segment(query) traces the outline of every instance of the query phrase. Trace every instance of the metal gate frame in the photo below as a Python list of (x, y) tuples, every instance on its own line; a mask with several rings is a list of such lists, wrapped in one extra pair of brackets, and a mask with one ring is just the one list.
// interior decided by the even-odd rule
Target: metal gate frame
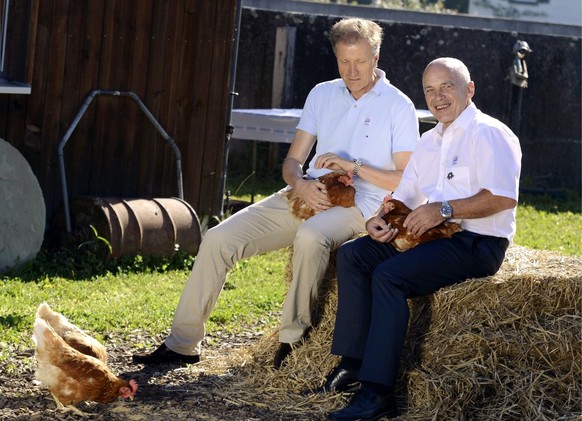
[(85, 100), (69, 128), (59, 143), (58, 148), (58, 155), (61, 178), (66, 227), (67, 233), (71, 233), (72, 229), (65, 169), (64, 158), (64, 148), (80, 120), (95, 97), (99, 95), (123, 96), (132, 98), (164, 139), (171, 147), (174, 153), (176, 161), (177, 185), (179, 198), (184, 201), (181, 159), (181, 154), (173, 138), (169, 136), (153, 115), (141, 100), (138, 95), (131, 91), (103, 90), (92, 90)]

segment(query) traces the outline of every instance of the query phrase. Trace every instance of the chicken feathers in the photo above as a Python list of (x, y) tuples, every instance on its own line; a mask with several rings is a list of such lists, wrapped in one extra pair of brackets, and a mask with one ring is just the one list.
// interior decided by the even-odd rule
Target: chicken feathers
[(106, 349), (99, 341), (85, 333), (82, 329), (69, 322), (65, 316), (52, 310), (48, 303), (44, 302), (39, 305), (36, 314), (36, 318), (44, 319), (67, 344), (83, 354), (92, 356), (106, 363), (108, 358)]
[[(318, 178), (325, 186), (328, 197), (331, 203), (335, 206), (350, 207), (355, 206), (355, 189), (353, 186), (353, 174), (350, 172), (346, 173), (342, 172), (330, 172)], [(299, 219), (305, 220), (315, 215), (315, 210), (311, 208), (295, 190), (292, 189), (286, 192), (290, 210), (293, 215)]]
[(428, 230), (420, 236), (410, 233), (403, 225), (406, 216), (412, 211), (402, 202), (396, 199), (384, 200), (384, 209), (385, 213), (382, 217), (386, 223), (399, 230), (397, 237), (390, 242), (398, 251), (402, 252), (428, 241), (444, 238), (450, 238), (453, 234), (462, 230), (460, 224), (452, 222), (446, 221)]
[(41, 317), (37, 317), (34, 323), (33, 334), (32, 338), (35, 344), (35, 355), (37, 362), (36, 379), (49, 390), (60, 409), (67, 409), (84, 414), (73, 406), (84, 401), (91, 401), (104, 404), (111, 402), (119, 397), (132, 399), (137, 390), (137, 383), (133, 380), (126, 381), (114, 375), (108, 368), (104, 362), (94, 357), (83, 353), (67, 344), (64, 338), (60, 336), (47, 320)]

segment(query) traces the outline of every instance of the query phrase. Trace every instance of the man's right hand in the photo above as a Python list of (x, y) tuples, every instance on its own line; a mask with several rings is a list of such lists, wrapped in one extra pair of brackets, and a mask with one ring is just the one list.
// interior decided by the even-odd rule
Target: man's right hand
[(397, 228), (393, 228), (388, 224), (379, 216), (375, 216), (366, 221), (366, 229), (371, 238), (378, 242), (382, 243), (386, 243), (391, 241), (397, 236), (399, 232)]
[(328, 197), (324, 184), (318, 180), (308, 180), (302, 179), (296, 181), (294, 188), (299, 195), (301, 196), (305, 203), (313, 209), (318, 212), (327, 210), (333, 206)]

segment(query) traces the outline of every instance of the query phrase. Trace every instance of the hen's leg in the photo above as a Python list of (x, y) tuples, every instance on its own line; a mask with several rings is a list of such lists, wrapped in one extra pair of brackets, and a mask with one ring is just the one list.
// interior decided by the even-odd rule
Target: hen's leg
[(93, 414), (85, 413), (74, 406), (72, 405), (66, 405), (68, 406), (63, 405), (57, 397), (51, 392), (51, 394), (57, 406), (57, 410), (65, 412), (72, 412), (82, 417), (88, 417), (95, 414)]

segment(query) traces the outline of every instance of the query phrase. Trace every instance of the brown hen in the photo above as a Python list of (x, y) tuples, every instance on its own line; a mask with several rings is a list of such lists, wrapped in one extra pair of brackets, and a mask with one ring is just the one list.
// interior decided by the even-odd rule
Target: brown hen
[(89, 355), (84, 354), (70, 346), (65, 341), (45, 319), (37, 318), (34, 323), (33, 338), (36, 347), (35, 352), (37, 363), (36, 377), (39, 382), (50, 391), (59, 409), (69, 410), (83, 416), (87, 415), (74, 406), (83, 401), (91, 401), (104, 404), (111, 402), (119, 397), (132, 399), (138, 388), (135, 380), (126, 381), (118, 377), (111, 372), (103, 361)]
[(36, 314), (36, 318), (44, 319), (55, 331), (69, 345), (80, 352), (84, 354), (92, 356), (106, 363), (108, 357), (106, 349), (101, 343), (70, 322), (64, 315), (52, 310), (48, 303), (44, 302), (39, 305)]
[(428, 230), (420, 236), (410, 233), (403, 225), (404, 221), (411, 210), (401, 201), (394, 199), (384, 201), (384, 209), (385, 213), (382, 218), (392, 227), (399, 230), (397, 237), (390, 242), (398, 251), (402, 252), (428, 241), (444, 238), (450, 238), (453, 234), (462, 230), (460, 224), (452, 222), (446, 221)]
[[(329, 201), (335, 206), (350, 207), (355, 206), (355, 189), (353, 186), (353, 174), (350, 172), (330, 172), (318, 178), (325, 186)], [(305, 202), (301, 196), (297, 194), (295, 190), (291, 189), (285, 193), (288, 200), (291, 213), (296, 217), (302, 220), (306, 220), (315, 215), (316, 211), (308, 205)]]

